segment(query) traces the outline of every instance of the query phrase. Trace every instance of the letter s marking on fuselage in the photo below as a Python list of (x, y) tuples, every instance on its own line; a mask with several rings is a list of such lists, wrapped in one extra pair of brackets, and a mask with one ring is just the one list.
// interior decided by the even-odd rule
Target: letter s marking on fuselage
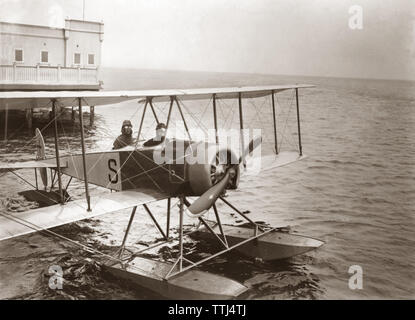
[(115, 176), (113, 177), (111, 177), (111, 174), (108, 174), (109, 181), (114, 184), (118, 183), (118, 174), (117, 170), (113, 167), (112, 166), (112, 165), (116, 167), (117, 165), (117, 163), (115, 159), (109, 159), (108, 162), (108, 166), (109, 170), (115, 174)]

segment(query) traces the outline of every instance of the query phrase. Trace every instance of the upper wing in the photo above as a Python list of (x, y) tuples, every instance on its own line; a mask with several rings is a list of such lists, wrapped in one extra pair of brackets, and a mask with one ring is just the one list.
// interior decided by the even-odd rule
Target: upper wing
[(133, 190), (110, 193), (95, 197), (91, 197), (91, 211), (87, 212), (87, 204), (85, 199), (68, 202), (64, 205), (55, 205), (48, 207), (31, 210), (19, 213), (7, 214), (0, 212), (0, 241), (11, 238), (35, 232), (69, 223), (128, 208), (160, 200), (167, 198), (167, 196), (145, 190), (137, 190)]
[(124, 91), (103, 91), (99, 92), (89, 91), (45, 91), (23, 92), (0, 92), (0, 110), (9, 109), (26, 109), (29, 104), (36, 107), (42, 107), (51, 106), (51, 103), (54, 99), (60, 106), (74, 106), (79, 105), (79, 98), (82, 98), (82, 105), (93, 106), (112, 104), (134, 99), (145, 99), (149, 97), (159, 100), (168, 100), (172, 96), (176, 96), (183, 100), (209, 99), (214, 93), (218, 99), (237, 98), (240, 92), (244, 98), (260, 97), (270, 94), (272, 91), (277, 92), (289, 89), (314, 87), (313, 85), (301, 84), (293, 85), (278, 85), (262, 86), (240, 87), (212, 88), (178, 89), (148, 90)]

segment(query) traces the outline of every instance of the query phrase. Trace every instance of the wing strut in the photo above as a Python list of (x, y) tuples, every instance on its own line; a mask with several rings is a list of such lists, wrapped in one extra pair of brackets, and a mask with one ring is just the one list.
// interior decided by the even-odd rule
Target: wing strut
[(272, 100), (273, 118), (274, 135), (275, 153), (278, 154), (277, 133), (276, 113), (275, 107), (275, 103), (274, 90), (272, 90), (271, 94)]
[(142, 131), (142, 127), (143, 125), (144, 119), (146, 112), (147, 107), (149, 100), (150, 99), (146, 99), (145, 106), (144, 104), (143, 112), (140, 123), (137, 139), (137, 143), (139, 141), (141, 132)]
[(213, 113), (214, 119), (215, 135), (215, 139), (217, 145), (219, 143), (218, 132), (217, 117), (216, 100), (216, 95), (214, 92), (212, 96), (213, 104)]
[(176, 104), (181, 116), (182, 120), (184, 124), (185, 128), (186, 131), (190, 141), (192, 140), (191, 137), (186, 121), (181, 108), (178, 101), (177, 97), (175, 97)]
[[(243, 114), (242, 111), (242, 94), (240, 91), (238, 95), (239, 109), (240, 127), (241, 133), (240, 131), (241, 145), (241, 150), (242, 156), (245, 149), (244, 136)], [(243, 157), (243, 164), (245, 168), (246, 166), (246, 161), (244, 155)]]
[(144, 119), (146, 112), (147, 105), (149, 104), (151, 108), (152, 112), (157, 123), (158, 125), (159, 123), (159, 121), (154, 107), (152, 101), (153, 98), (151, 97), (147, 97), (145, 103), (141, 120), (139, 128), (137, 141), (139, 141)]
[(88, 184), (88, 181), (86, 163), (85, 143), (84, 138), (84, 128), (83, 124), (82, 105), (82, 98), (78, 98), (79, 106), (79, 116), (81, 135), (81, 146), (82, 150), (83, 168), (84, 176), (85, 188), (86, 198), (88, 206), (88, 207), (87, 211), (91, 212), (90, 199)]
[(158, 125), (159, 123), (159, 121), (157, 115), (155, 111), (155, 109), (152, 102), (152, 97), (149, 98), (149, 103), (152, 110), (154, 116), (157, 123)]
[(171, 118), (171, 114), (172, 110), (175, 97), (173, 96), (171, 96), (170, 99), (170, 105), (167, 119), (166, 128), (166, 134), (167, 136), (167, 131), (169, 127), (169, 123)]
[(180, 114), (185, 127), (186, 132), (189, 138), (190, 141), (191, 139), (191, 135), (184, 116), (182, 111), (181, 107), (177, 98), (177, 96), (171, 96), (170, 99), (170, 104), (167, 121), (166, 127), (166, 134), (169, 127), (169, 125), (171, 118), (171, 114), (173, 107), (174, 102), (175, 102)]
[(298, 132), (299, 146), (300, 156), (302, 156), (302, 147), (301, 138), (300, 121), (299, 105), (298, 92), (298, 88), (295, 88), (296, 96), (296, 102), (297, 114), (297, 118)]
[(60, 200), (61, 204), (64, 204), (63, 192), (62, 188), (61, 171), (59, 153), (58, 131), (57, 125), (56, 102), (54, 98), (52, 101), (52, 114), (54, 122), (54, 131), (55, 151), (57, 168), (58, 176), (58, 181)]

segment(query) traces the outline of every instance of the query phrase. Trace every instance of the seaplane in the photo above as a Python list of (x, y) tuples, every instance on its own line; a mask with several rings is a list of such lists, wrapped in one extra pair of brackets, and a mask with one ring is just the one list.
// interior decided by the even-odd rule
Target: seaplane
[[(217, 135), (215, 142), (197, 141), (190, 138), (186, 139), (168, 139), (157, 145), (147, 147), (140, 143), (119, 149), (100, 152), (86, 152), (82, 107), (109, 105), (135, 100), (143, 105), (138, 138), (147, 110), (151, 109), (157, 123), (163, 115), (157, 114), (154, 104), (164, 101), (169, 106), (166, 123), (168, 131), (173, 108), (177, 108), (185, 125), (185, 129), (189, 132), (181, 106), (185, 100), (196, 101), (206, 99), (212, 101), (215, 132), (219, 131), (216, 103), (221, 100), (233, 99), (238, 101), (240, 130), (244, 129), (243, 100), (271, 96), (275, 145), (275, 152), (268, 161), (272, 169), (304, 159), (302, 150), (298, 90), (314, 86), (297, 84), (241, 87), (92, 92), (88, 91), (20, 92), (0, 92), (0, 109), (22, 109), (30, 103), (50, 107), (53, 121), (55, 156), (47, 158), (41, 130), (37, 129), (33, 138), (37, 147), (36, 160), (21, 162), (9, 162), (0, 164), (0, 173), (15, 173), (21, 169), (34, 169), (36, 182), (31, 193), (50, 200), (45, 206), (18, 213), (0, 212), (0, 241), (36, 232), (49, 232), (59, 237), (51, 228), (131, 208), (131, 213), (120, 248), (103, 267), (111, 274), (170, 299), (235, 299), (249, 289), (233, 279), (200, 270), (200, 265), (232, 250), (236, 250), (242, 255), (267, 261), (289, 258), (319, 248), (324, 242), (310, 237), (283, 232), (267, 224), (255, 222), (228, 200), (224, 195), (238, 189), (240, 180), (244, 175), (248, 162), (262, 142), (262, 136), (256, 136), (246, 144), (242, 136), (239, 150), (220, 145)], [(292, 90), (296, 100), (298, 136), (298, 150), (281, 152), (277, 147), (276, 113), (274, 96), (285, 90)], [(68, 155), (60, 154), (57, 124), (57, 108), (79, 107), (79, 116), (81, 153)], [(158, 243), (131, 255), (125, 253), (126, 242), (139, 205), (149, 216), (163, 238)], [(217, 243), (217, 251), (196, 261), (187, 257), (183, 248), (188, 236), (198, 237)], [(151, 259), (144, 255), (146, 250), (167, 243), (178, 243), (179, 252), (173, 263)], [(243, 225), (229, 225), (221, 223), (221, 215), (216, 204), (219, 200), (247, 222)], [(66, 192), (72, 178), (80, 180), (84, 186), (85, 199), (71, 199)], [(167, 201), (166, 220), (162, 223), (156, 219), (148, 205), (158, 201)], [(172, 237), (170, 232), (171, 203), (173, 198), (178, 201), (178, 236)], [(190, 235), (185, 232), (183, 221), (184, 213), (198, 220), (198, 229)], [(100, 196), (90, 196), (90, 184), (112, 190)], [(57, 187), (48, 189), (48, 171), (54, 173), (52, 187), (57, 181)], [(213, 211), (216, 220), (206, 220), (205, 214)], [(68, 185), (64, 188), (62, 180), (63, 175), (70, 177)], [(39, 174), (44, 187), (39, 187), (38, 176)], [(195, 161), (197, 154), (204, 161)]]

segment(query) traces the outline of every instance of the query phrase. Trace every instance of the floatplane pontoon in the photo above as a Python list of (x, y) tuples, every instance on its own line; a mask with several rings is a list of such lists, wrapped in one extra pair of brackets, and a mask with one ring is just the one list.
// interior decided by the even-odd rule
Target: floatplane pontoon
[[(108, 272), (153, 291), (167, 298), (182, 299), (232, 299), (248, 290), (244, 285), (226, 277), (198, 270), (197, 266), (234, 249), (247, 256), (270, 260), (288, 258), (320, 247), (324, 242), (312, 238), (280, 232), (275, 228), (255, 222), (224, 197), (224, 193), (238, 188), (239, 179), (247, 160), (261, 143), (262, 137), (254, 137), (246, 146), (242, 137), (239, 151), (221, 147), (216, 136), (216, 143), (192, 140), (181, 107), (183, 100), (212, 99), (215, 132), (218, 132), (216, 105), (217, 101), (227, 99), (238, 99), (240, 128), (244, 129), (242, 101), (246, 98), (271, 96), (272, 100), (274, 133), (276, 154), (268, 159), (274, 168), (303, 159), (301, 143), (298, 90), (312, 85), (274, 85), (269, 86), (191, 89), (181, 90), (156, 90), (109, 92), (0, 92), (0, 109), (21, 109), (30, 103), (50, 106), (53, 116), (55, 143), (55, 157), (47, 159), (41, 131), (37, 129), (34, 139), (38, 148), (37, 160), (28, 162), (8, 163), (0, 165), (0, 172), (10, 172), (18, 176), (17, 169), (35, 169), (36, 185), (32, 193), (40, 198), (48, 197), (56, 204), (20, 213), (0, 213), (0, 241), (38, 231), (59, 235), (47, 229), (54, 227), (124, 209), (133, 208), (120, 249), (104, 267)], [(168, 130), (173, 108), (177, 107), (189, 136), (188, 140), (173, 139), (152, 147), (146, 147), (140, 144), (110, 151), (87, 153), (85, 147), (82, 106), (96, 106), (118, 103), (129, 100), (137, 100), (144, 103), (138, 136), (139, 138), (147, 108), (151, 108), (156, 121), (159, 122), (153, 102), (166, 101), (170, 103), (166, 122)], [(296, 100), (299, 152), (278, 152), (274, 95), (285, 90), (294, 90)], [(142, 206), (153, 221), (164, 240), (133, 255), (126, 255), (126, 242), (138, 206)], [(57, 125), (57, 107), (72, 107), (79, 106), (81, 154), (60, 155)], [(217, 252), (198, 261), (190, 260), (184, 253), (183, 247), (185, 239), (188, 235), (184, 233), (183, 218), (185, 210), (191, 216), (197, 218), (201, 227), (191, 235), (217, 242), (221, 247)], [(142, 254), (147, 250), (174, 241), (178, 242), (179, 254), (172, 263), (145, 258)], [(219, 199), (249, 223), (249, 227), (222, 224), (216, 203)], [(85, 199), (71, 201), (65, 192), (73, 178), (84, 181)], [(148, 205), (160, 200), (167, 200), (166, 229), (161, 227)], [(179, 198), (179, 217), (178, 238), (169, 237), (172, 198)], [(114, 191), (95, 197), (90, 196), (89, 187), (90, 183)], [(173, 159), (159, 163), (155, 158), (166, 153), (167, 148), (172, 148)], [(187, 160), (201, 150), (206, 161), (201, 163)], [(48, 191), (47, 169), (54, 172), (53, 184)], [(212, 208), (217, 221), (209, 221), (203, 216)], [(180, 147), (190, 151), (179, 158), (176, 151)], [(67, 186), (63, 188), (62, 175), (68, 175), (70, 179)], [(37, 181), (39, 173), (45, 189), (39, 188)], [(198, 197), (191, 203), (187, 198)], [(58, 188), (52, 189), (57, 180)]]

